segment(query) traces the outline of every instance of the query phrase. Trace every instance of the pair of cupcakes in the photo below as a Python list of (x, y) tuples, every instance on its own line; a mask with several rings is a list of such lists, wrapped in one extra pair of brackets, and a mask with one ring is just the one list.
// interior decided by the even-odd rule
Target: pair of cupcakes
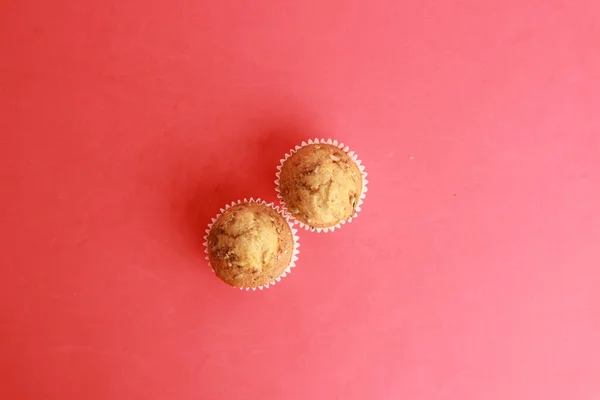
[(309, 231), (325, 232), (332, 231), (356, 217), (367, 192), (367, 175), (361, 162), (347, 146), (330, 139), (304, 142), (286, 154), (278, 167), (276, 189), (282, 206), (281, 210), (272, 203), (252, 199), (234, 202), (227, 206), (213, 219), (206, 231), (205, 246), (206, 257), (217, 276), (229, 285), (242, 289), (253, 290), (266, 288), (278, 282), (289, 273), (296, 264), (299, 244), (294, 222)]

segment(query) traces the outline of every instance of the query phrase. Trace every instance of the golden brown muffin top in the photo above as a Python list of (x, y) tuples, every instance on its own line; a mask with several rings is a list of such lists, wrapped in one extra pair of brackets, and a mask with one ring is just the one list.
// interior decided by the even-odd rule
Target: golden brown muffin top
[(347, 153), (336, 146), (327, 144), (312, 144), (301, 148), (285, 161), (281, 169), (279, 188), (287, 209), (295, 219), (311, 227), (318, 228), (332, 227), (354, 215), (360, 198), (362, 187), (362, 177), (360, 169)]
[(257, 287), (270, 283), (282, 274), (289, 265), (292, 259), (293, 247), (293, 236), (290, 228), (284, 217), (270, 206), (255, 202), (246, 202), (229, 208), (215, 221), (208, 234), (208, 253), (211, 264), (217, 276), (230, 285), (236, 287)]

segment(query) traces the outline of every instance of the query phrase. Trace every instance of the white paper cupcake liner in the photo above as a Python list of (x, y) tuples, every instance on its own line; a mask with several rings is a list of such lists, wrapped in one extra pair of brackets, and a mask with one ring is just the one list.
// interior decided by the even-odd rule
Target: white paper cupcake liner
[[(284, 214), (289, 217), (292, 222), (296, 223), (303, 228), (313, 232), (332, 232), (336, 229), (338, 229), (343, 225), (350, 222), (357, 217), (366, 196), (368, 183), (367, 174), (361, 160), (357, 156), (349, 147), (335, 140), (329, 139), (310, 139), (306, 142), (303, 142), (288, 152), (277, 167), (276, 180), (275, 180), (277, 196), (279, 198)], [(312, 227), (296, 219), (288, 210), (280, 190), (280, 177), (282, 168), (286, 160), (303, 147), (314, 144), (327, 144), (335, 146), (348, 154), (358, 167), (361, 172), (362, 180), (362, 189), (354, 215), (347, 219), (341, 221), (334, 226), (323, 228), (318, 228)]]
[(208, 251), (208, 236), (213, 225), (220, 216), (228, 209), (236, 205), (247, 203), (258, 203), (272, 208), (284, 217), (291, 231), (293, 239), (293, 247), (291, 262), (281, 275), (265, 285), (254, 287), (241, 287), (240, 290), (262, 290), (270, 287), (281, 281), (281, 279), (287, 276), (296, 265), (298, 259), (299, 249), (299, 239), (297, 235), (297, 229), (294, 228), (292, 223), (287, 215), (280, 210), (274, 203), (267, 203), (259, 198), (255, 199), (252, 198), (248, 199), (244, 198), (243, 200), (239, 200), (226, 205), (225, 207), (220, 209), (220, 211), (216, 216), (212, 218), (206, 230), (206, 234), (204, 237), (205, 257), (212, 271), (216, 274), (211, 264)]

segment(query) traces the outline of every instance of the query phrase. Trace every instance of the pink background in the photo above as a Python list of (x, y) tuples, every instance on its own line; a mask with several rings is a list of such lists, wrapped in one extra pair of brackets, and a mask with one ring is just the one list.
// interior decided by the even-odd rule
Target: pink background
[[(3, 0), (0, 7), (0, 399), (284, 399), (564, 399), (600, 399), (600, 3), (594, 0), (464, 1), (210, 0), (82, 1)], [(208, 220), (228, 201), (251, 195), (275, 201), (274, 168), (287, 149), (310, 137), (331, 137), (348, 143), (366, 163), (371, 186), (360, 218), (333, 235), (301, 232), (300, 262), (291, 276), (267, 292), (249, 293), (231, 289), (214, 277), (204, 260), (201, 237)]]

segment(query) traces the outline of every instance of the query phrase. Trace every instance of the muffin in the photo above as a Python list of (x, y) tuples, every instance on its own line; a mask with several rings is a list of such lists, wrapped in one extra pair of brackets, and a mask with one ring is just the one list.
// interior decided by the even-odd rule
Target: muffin
[(217, 276), (229, 285), (240, 288), (262, 288), (279, 280), (280, 276), (284, 276), (296, 259), (296, 238), (290, 225), (286, 219), (276, 208), (264, 202), (251, 200), (237, 203), (226, 209), (213, 222), (207, 231), (206, 244), (206, 250), (210, 264)]
[(359, 166), (343, 146), (331, 141), (311, 141), (300, 147), (281, 163), (278, 185), (279, 196), (289, 214), (298, 221), (311, 229), (325, 229), (332, 228), (351, 219), (356, 213), (363, 194), (363, 174)]

